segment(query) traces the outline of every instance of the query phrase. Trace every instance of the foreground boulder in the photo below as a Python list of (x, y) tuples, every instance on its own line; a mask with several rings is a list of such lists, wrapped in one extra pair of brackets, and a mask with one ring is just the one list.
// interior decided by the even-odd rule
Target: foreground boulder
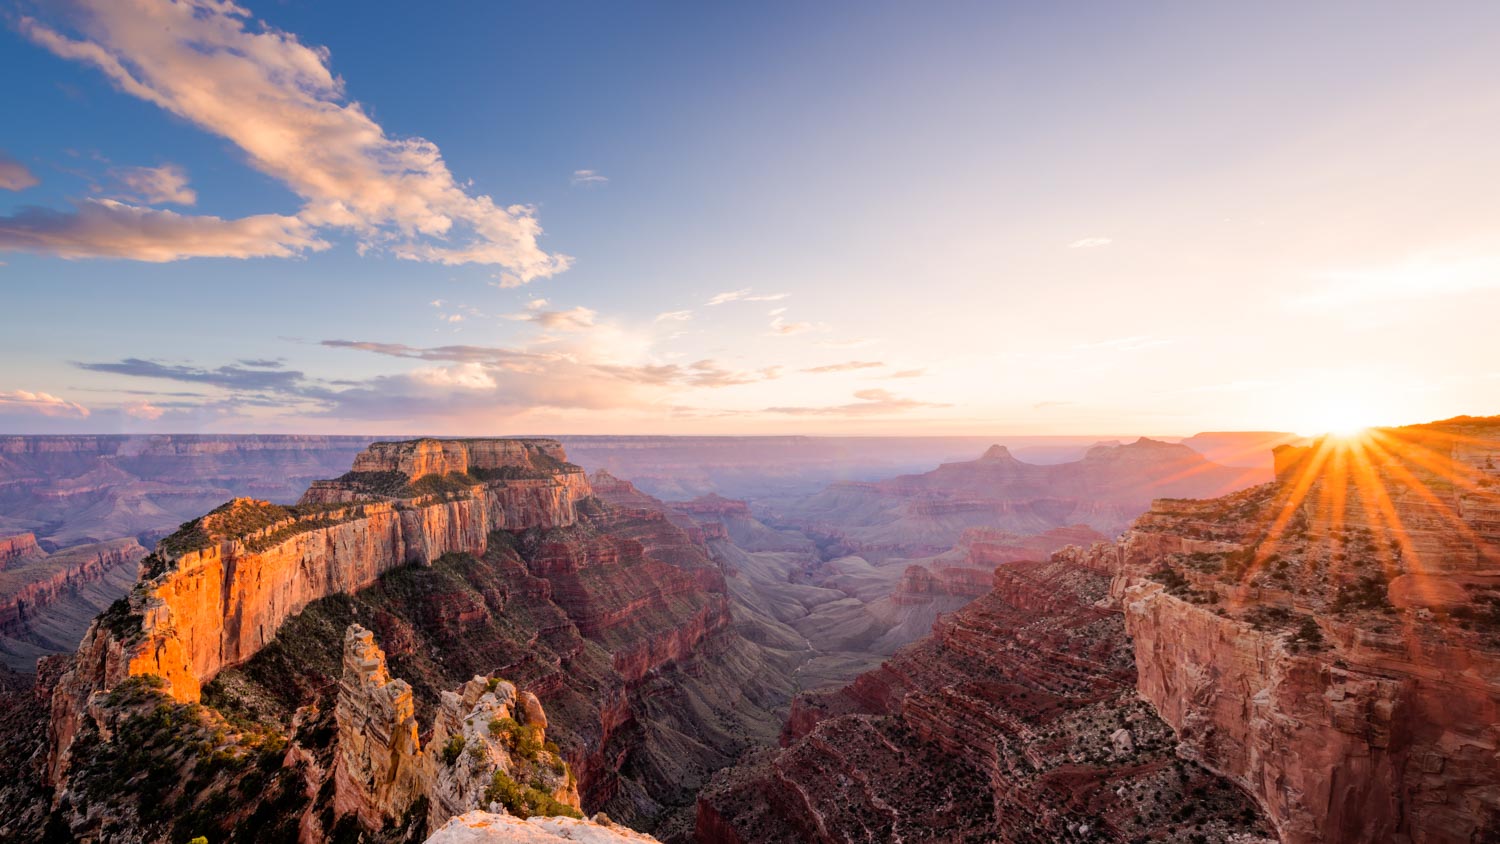
[(424, 844), (556, 844), (560, 842), (578, 842), (582, 844), (623, 844), (657, 842), (655, 838), (609, 823), (607, 819), (586, 820), (552, 817), (535, 817), (523, 820), (510, 815), (503, 815), (480, 811), (474, 811), (452, 819), (432, 835)]

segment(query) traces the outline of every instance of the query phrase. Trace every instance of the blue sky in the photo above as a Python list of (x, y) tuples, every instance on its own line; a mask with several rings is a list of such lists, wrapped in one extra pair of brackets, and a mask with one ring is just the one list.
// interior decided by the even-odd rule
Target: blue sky
[(0, 341), (0, 431), (276, 430), (471, 433), (1183, 433), (1216, 428), (1316, 430), (1355, 421), (1393, 423), (1500, 410), (1500, 377), (1486, 343), (1500, 285), (1494, 140), (1500, 125), (1500, 12), (1488, 4), (1420, 12), (1396, 5), (1040, 4), (517, 4), (88, 2), (9, 5), (0, 37), (0, 109), (0, 281), (11, 315)]

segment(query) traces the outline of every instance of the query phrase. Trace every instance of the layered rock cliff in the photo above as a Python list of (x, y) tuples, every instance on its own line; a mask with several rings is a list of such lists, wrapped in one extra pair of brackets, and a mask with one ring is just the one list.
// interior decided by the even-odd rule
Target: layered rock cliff
[(92, 619), (135, 581), (138, 563), (148, 552), (132, 537), (105, 542), (76, 545), (49, 554), (33, 542), (11, 543), (17, 552), (0, 570), (0, 660), (15, 670), (31, 673), (40, 656), (76, 648)]
[(699, 797), (696, 836), (699, 842), (992, 841), (1263, 841), (1266, 828), (1251, 804), (1234, 786), (1193, 763), (1176, 758), (1177, 739), (1134, 693), (1135, 669), (1121, 614), (1108, 603), (1109, 576), (1065, 561), (1012, 563), (994, 571), (991, 592), (935, 624), (933, 633), (839, 691), (799, 697), (782, 748), (721, 773)]
[(28, 558), (40, 556), (45, 556), (45, 552), (37, 545), (34, 534), (30, 533), (24, 533), (11, 536), (0, 537), (0, 570), (13, 567), (16, 562)]
[[(267, 644), (286, 619), (316, 599), (369, 586), (383, 573), (412, 562), (426, 564), (448, 552), (483, 554), (491, 531), (563, 527), (577, 522), (575, 503), (590, 494), (585, 476), (559, 458), (560, 446), (544, 441), (514, 441), (514, 448), (485, 448), (483, 442), (421, 440), (408, 443), (380, 443), (355, 461), (359, 469), (339, 480), (315, 484), (299, 506), (288, 508), (240, 498), (191, 523), (163, 542), (143, 565), (142, 580), (105, 623), (89, 630), (84, 652), (120, 652), (119, 658), (106, 660), (93, 684), (106, 688), (133, 674), (153, 674), (166, 680), (168, 692), (183, 701), (197, 700), (201, 684), (225, 667), (244, 661)], [(409, 475), (404, 471), (434, 467), (453, 470), (445, 474)], [(516, 479), (502, 469), (521, 465), (528, 476)], [(370, 490), (369, 474), (382, 476), (382, 492)], [(533, 466), (545, 461), (546, 472)]]
[(1462, 418), (1432, 425), (1374, 431), (1350, 440), (1327, 439), (1307, 448), (1277, 449), (1278, 482), (1214, 501), (1158, 501), (1121, 543), (1071, 551), (1068, 558), (1117, 571), (1113, 586), (1134, 643), (1140, 693), (1181, 736), (1185, 750), (1256, 795), (1287, 842), (1476, 841), (1500, 837), (1500, 499), (1495, 493), (1500, 455), (1500, 421)]

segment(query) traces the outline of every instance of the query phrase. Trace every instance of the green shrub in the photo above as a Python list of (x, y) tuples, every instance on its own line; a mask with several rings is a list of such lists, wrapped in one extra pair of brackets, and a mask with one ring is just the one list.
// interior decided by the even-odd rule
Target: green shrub
[(485, 802), (498, 802), (511, 814), (523, 819), (533, 816), (561, 816), (581, 818), (581, 813), (576, 809), (555, 799), (552, 795), (535, 785), (521, 785), (504, 772), (497, 770), (485, 792)]
[(455, 735), (449, 738), (442, 751), (442, 757), (446, 765), (452, 765), (463, 751), (466, 743), (465, 738), (461, 735)]

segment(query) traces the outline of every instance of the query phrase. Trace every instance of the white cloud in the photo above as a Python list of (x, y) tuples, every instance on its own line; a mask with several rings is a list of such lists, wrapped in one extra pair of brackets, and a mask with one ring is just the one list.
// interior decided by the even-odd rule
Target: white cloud
[(528, 305), (528, 312), (507, 315), (508, 319), (535, 323), (547, 329), (569, 331), (580, 331), (595, 327), (597, 311), (581, 306), (565, 310), (545, 310), (540, 307), (546, 304), (545, 300), (534, 300), (542, 305)]
[(492, 264), (503, 268), (499, 283), (512, 286), (564, 271), (572, 259), (543, 251), (537, 243), (542, 230), (529, 206), (498, 204), (488, 195), (471, 195), (453, 177), (435, 144), (420, 138), (392, 138), (355, 102), (347, 99), (343, 81), (329, 70), (330, 51), (301, 44), (296, 36), (250, 20), (247, 10), (222, 0), (134, 0), (77, 0), (64, 26), (23, 16), (18, 26), (30, 39), (59, 56), (96, 66), (121, 88), (241, 147), (254, 167), (283, 182), (305, 202), (297, 217), (306, 226), (344, 228), (357, 234), (362, 248), (384, 247), (400, 258), (448, 264)]
[(781, 293), (761, 295), (751, 295), (753, 288), (742, 288), (737, 290), (719, 293), (705, 303), (710, 306), (714, 306), (736, 301), (756, 302), (777, 301), (788, 297), (790, 293)]
[(81, 405), (44, 392), (34, 392), (23, 390), (0, 391), (0, 413), (16, 413), (49, 417), (63, 417), (86, 418), (91, 415), (89, 409)]
[(876, 338), (855, 338), (857, 339), (843, 340), (824, 339), (816, 341), (817, 345), (824, 348), (845, 350), (862, 348), (877, 344), (881, 341)]
[(1074, 249), (1091, 249), (1109, 246), (1113, 242), (1112, 238), (1104, 237), (1086, 237), (1074, 241), (1069, 244), (1067, 248)]
[(1317, 308), (1335, 307), (1368, 302), (1409, 301), (1433, 296), (1456, 295), (1479, 290), (1500, 287), (1500, 256), (1489, 249), (1454, 249), (1415, 254), (1401, 261), (1386, 265), (1332, 270), (1316, 273), (1311, 277), (1318, 283), (1315, 289), (1290, 301), (1294, 307)]
[(788, 322), (782, 315), (778, 314), (771, 321), (770, 326), (771, 332), (778, 335), (787, 336), (803, 333), (811, 330), (815, 327), (813, 323), (804, 321), (794, 322)]
[(8, 156), (4, 152), (0, 152), (0, 189), (15, 191), (20, 191), (38, 184), (39, 180), (24, 165)]
[(72, 213), (30, 208), (10, 217), (0, 217), (0, 251), (21, 251), (47, 253), (66, 258), (121, 258), (151, 262), (163, 262), (196, 257), (287, 257), (328, 248), (329, 244), (315, 236), (313, 229), (296, 217), (267, 214), (227, 220), (212, 216), (192, 216), (102, 199), (81, 201)]
[(577, 186), (589, 186), (607, 183), (608, 178), (591, 169), (580, 169), (574, 171), (571, 178), (571, 184)]
[(818, 374), (829, 373), (835, 373), (858, 370), (884, 367), (885, 363), (878, 361), (848, 361), (839, 363), (805, 368), (801, 372)]
[(855, 402), (831, 406), (787, 406), (765, 408), (763, 412), (799, 416), (869, 416), (894, 414), (922, 408), (944, 408), (952, 405), (920, 401), (898, 396), (884, 389), (872, 388), (854, 392)]
[(142, 400), (125, 403), (121, 408), (121, 412), (125, 415), (133, 418), (147, 420), (156, 420), (162, 417), (166, 411), (146, 401)]
[(655, 317), (655, 321), (686, 321), (692, 319), (693, 314), (691, 310), (678, 310), (674, 311), (664, 312), (659, 314)]
[(435, 367), (419, 369), (412, 373), (412, 378), (421, 383), (436, 387), (454, 387), (466, 390), (493, 390), (496, 386), (496, 381), (483, 364), (476, 362), (468, 362), (445, 367)]
[(134, 196), (146, 204), (159, 204), (168, 203), (182, 205), (192, 205), (196, 203), (196, 192), (188, 187), (187, 172), (181, 167), (170, 163), (157, 167), (138, 167), (117, 169), (111, 172)]

